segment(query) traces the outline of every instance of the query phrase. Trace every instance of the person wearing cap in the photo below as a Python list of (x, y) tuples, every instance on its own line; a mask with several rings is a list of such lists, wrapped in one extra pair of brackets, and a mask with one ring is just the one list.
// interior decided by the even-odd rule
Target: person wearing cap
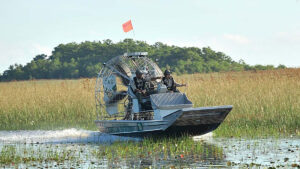
[(170, 70), (165, 70), (164, 75), (164, 77), (162, 79), (163, 84), (166, 85), (167, 88), (169, 92), (180, 92), (175, 88), (178, 87), (186, 86), (186, 84), (182, 84), (176, 83), (172, 76), (171, 77), (171, 73)]
[(157, 79), (159, 79), (162, 77), (153, 77), (155, 78), (145, 77), (144, 78), (143, 73), (140, 69), (136, 70), (136, 77), (133, 78), (133, 82), (131, 84), (132, 89), (137, 98), (140, 104), (141, 102), (142, 104), (142, 98), (151, 94), (154, 94), (147, 90), (146, 83), (149, 82), (153, 81)]

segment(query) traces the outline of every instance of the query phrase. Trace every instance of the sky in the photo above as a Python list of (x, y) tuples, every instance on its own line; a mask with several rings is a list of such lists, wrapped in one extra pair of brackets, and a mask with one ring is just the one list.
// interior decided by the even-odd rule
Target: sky
[[(50, 55), (56, 46), (72, 42), (96, 41), (110, 39), (114, 42), (118, 42), (126, 38), (145, 41), (150, 44), (157, 42), (184, 47), (210, 47), (214, 50), (222, 52), (229, 56), (236, 61), (243, 60), (249, 65), (261, 64), (265, 65), (269, 64), (276, 65), (283, 64), (290, 67), (300, 67), (300, 0), (183, 0), (108, 0), (91, 0), (87, 1), (81, 0), (28, 0), (24, 1), (18, 0), (0, 0), (0, 73), (8, 69), (9, 65), (17, 63), (24, 65), (29, 62), (38, 54)], [(122, 29), (122, 24), (131, 19), (134, 30), (125, 34)]]

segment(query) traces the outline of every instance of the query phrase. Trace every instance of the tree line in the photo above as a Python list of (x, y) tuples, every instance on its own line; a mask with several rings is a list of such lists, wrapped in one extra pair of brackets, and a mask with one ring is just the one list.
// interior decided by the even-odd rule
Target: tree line
[(277, 68), (272, 65), (259, 65), (251, 66), (247, 64), (242, 60), (238, 61), (234, 61), (228, 56), (221, 52), (217, 52), (208, 47), (199, 48), (197, 47), (186, 47), (170, 46), (157, 41), (154, 45), (150, 45), (143, 41), (136, 41), (132, 39), (125, 39), (122, 41), (115, 43), (108, 39), (107, 40), (90, 42), (91, 41), (86, 41), (79, 44), (75, 43), (61, 44), (54, 48), (52, 55), (48, 56), (44, 54), (40, 54), (34, 57), (33, 60), (25, 65), (17, 64), (12, 65), (0, 75), (0, 81), (24, 80), (37, 79), (59, 79), (72, 78), (95, 77), (100, 70), (103, 63), (114, 57), (122, 54), (128, 51), (131, 52), (143, 51), (148, 52), (148, 56), (152, 59), (158, 59), (158, 65), (163, 69), (170, 69), (177, 74), (198, 73), (202, 73), (226, 71), (260, 70), (287, 68), (283, 65), (279, 65)]

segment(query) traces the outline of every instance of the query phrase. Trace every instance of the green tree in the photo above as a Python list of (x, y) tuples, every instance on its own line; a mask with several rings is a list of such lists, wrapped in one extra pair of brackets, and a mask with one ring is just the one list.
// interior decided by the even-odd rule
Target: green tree
[[(145, 51), (152, 60), (159, 59), (157, 63), (162, 70), (169, 69), (177, 74), (190, 73), (212, 72), (229, 71), (254, 70), (260, 70), (275, 69), (274, 65), (259, 65), (251, 66), (247, 64), (242, 60), (234, 61), (228, 56), (221, 52), (217, 52), (208, 47), (201, 48), (193, 47), (186, 47), (170, 46), (160, 42), (157, 42), (152, 45), (147, 44), (145, 41), (136, 41), (132, 39), (125, 39), (122, 41), (115, 43), (109, 39), (106, 39), (102, 41), (93, 41), (95, 42), (86, 41), (78, 44), (74, 42), (65, 44), (60, 44), (53, 50), (52, 55), (48, 56), (44, 54), (40, 54), (35, 56), (32, 61), (23, 66), (19, 64), (12, 65), (0, 75), (0, 81), (35, 79), (55, 79), (70, 78), (91, 77), (95, 77), (100, 70), (103, 62), (107, 62), (109, 59), (127, 52)], [(287, 68), (283, 65), (279, 65), (276, 69), (283, 68)]]

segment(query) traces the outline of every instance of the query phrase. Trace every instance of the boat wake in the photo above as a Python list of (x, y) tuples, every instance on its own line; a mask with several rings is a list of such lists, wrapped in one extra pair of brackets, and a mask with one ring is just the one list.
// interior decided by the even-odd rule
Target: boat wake
[(112, 143), (118, 141), (140, 141), (137, 138), (123, 137), (106, 134), (95, 131), (84, 130), (71, 128), (72, 129), (56, 130), (31, 130), (9, 131), (0, 131), (0, 143), (7, 143), (5, 144), (14, 143), (36, 143), (58, 143), (56, 144), (63, 143)]
[(194, 136), (193, 139), (195, 141), (208, 141), (212, 139), (213, 139), (213, 134), (214, 133), (211, 132), (207, 133), (203, 135), (198, 136)]

